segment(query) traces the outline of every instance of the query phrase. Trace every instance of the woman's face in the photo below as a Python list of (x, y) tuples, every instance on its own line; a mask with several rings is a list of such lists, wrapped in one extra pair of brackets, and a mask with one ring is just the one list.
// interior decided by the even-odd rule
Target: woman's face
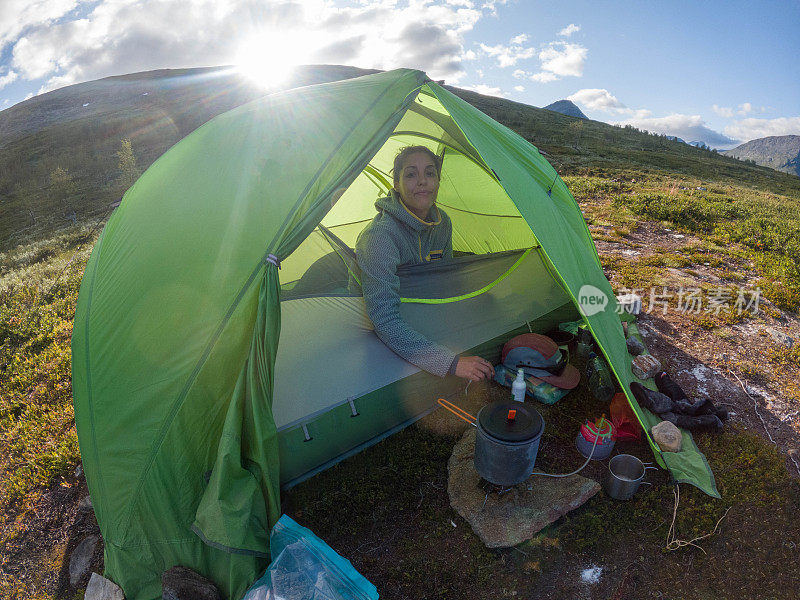
[(425, 220), (437, 197), (439, 186), (439, 177), (433, 159), (424, 152), (416, 152), (407, 156), (404, 160), (399, 179), (398, 193), (408, 209), (421, 219)]

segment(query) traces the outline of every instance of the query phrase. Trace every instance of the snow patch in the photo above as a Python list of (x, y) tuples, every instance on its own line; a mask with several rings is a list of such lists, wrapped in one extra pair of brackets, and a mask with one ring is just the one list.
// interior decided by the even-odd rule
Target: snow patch
[(640, 254), (638, 251), (627, 249), (623, 249), (622, 251), (621, 249), (621, 254), (628, 256), (634, 256)]
[(591, 584), (595, 584), (599, 582), (602, 572), (602, 568), (593, 566), (582, 570), (581, 575), (581, 580), (586, 583)]
[(86, 102), (88, 103), (85, 103), (81, 106), (85, 107), (89, 106), (90, 103)]
[(146, 96), (149, 95), (149, 92), (146, 92), (142, 93), (142, 96)]

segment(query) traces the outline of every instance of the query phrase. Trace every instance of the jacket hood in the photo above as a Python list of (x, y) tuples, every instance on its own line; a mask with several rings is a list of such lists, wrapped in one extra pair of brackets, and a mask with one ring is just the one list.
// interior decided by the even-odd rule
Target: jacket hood
[(395, 189), (391, 189), (388, 196), (378, 199), (375, 204), (376, 209), (380, 212), (387, 213), (402, 223), (417, 231), (421, 231), (426, 228), (438, 225), (441, 221), (441, 213), (439, 209), (435, 204), (432, 206), (428, 216), (428, 220), (424, 221), (411, 212), (401, 199)]

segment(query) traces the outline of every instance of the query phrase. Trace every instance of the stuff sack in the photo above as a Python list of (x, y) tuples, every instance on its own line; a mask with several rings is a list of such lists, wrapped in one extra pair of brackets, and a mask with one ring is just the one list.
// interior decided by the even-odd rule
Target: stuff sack
[(274, 526), (270, 535), (270, 551), (273, 559), (263, 576), (252, 585), (242, 600), (378, 600), (379, 596), (376, 588), (354, 568), (350, 562), (338, 554), (310, 530), (301, 526), (284, 514)]
[(619, 392), (613, 396), (610, 406), (611, 421), (614, 427), (614, 439), (619, 440), (639, 440), (641, 437), (641, 428), (624, 394)]

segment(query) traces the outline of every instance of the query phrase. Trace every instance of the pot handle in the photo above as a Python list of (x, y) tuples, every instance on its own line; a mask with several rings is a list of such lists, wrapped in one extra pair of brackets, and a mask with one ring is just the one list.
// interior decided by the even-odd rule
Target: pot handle
[(654, 466), (645, 466), (645, 470), (649, 469), (658, 470), (659, 470), (659, 468)]
[(653, 485), (652, 483), (644, 481), (640, 482), (640, 485)]

